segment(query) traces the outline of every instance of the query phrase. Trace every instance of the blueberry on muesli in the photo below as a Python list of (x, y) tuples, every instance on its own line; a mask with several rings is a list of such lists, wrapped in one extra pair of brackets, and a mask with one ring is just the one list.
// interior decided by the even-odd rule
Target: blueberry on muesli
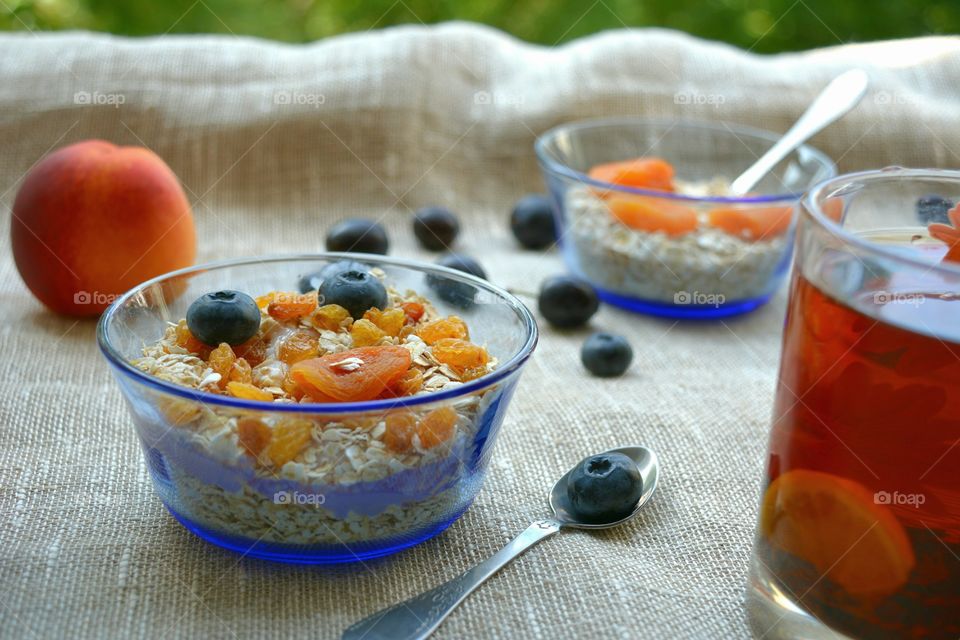
[(336, 261), (325, 266), (317, 272), (303, 276), (299, 279), (298, 286), (301, 293), (307, 293), (318, 290), (324, 280), (333, 278), (338, 273), (350, 270), (356, 270), (365, 271), (369, 268), (364, 264), (356, 261), (348, 260)]
[(332, 277), (324, 278), (318, 290), (321, 303), (328, 305), (338, 305), (348, 310), (351, 316), (356, 320), (361, 319), (370, 308), (385, 309), (388, 301), (388, 297), (386, 289), (379, 279), (365, 269), (351, 269), (336, 271)]
[(948, 212), (954, 205), (952, 202), (938, 195), (932, 194), (918, 198), (916, 205), (917, 214), (918, 218), (923, 225), (927, 225), (934, 223), (950, 224), (948, 216)]
[(198, 340), (207, 345), (213, 346), (226, 343), (232, 346), (245, 342), (258, 332), (261, 316), (257, 303), (247, 294), (230, 290), (223, 290), (202, 295), (191, 304), (186, 315), (186, 323), (192, 335)]
[(389, 243), (385, 229), (381, 224), (365, 218), (352, 218), (343, 221), (334, 226), (329, 232), (326, 239), (326, 247), (328, 251), (384, 254), (388, 253)]

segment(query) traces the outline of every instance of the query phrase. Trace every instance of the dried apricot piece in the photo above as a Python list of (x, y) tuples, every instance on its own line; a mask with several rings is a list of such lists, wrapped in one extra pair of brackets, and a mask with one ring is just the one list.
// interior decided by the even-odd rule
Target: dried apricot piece
[(347, 319), (351, 317), (349, 311), (345, 308), (336, 304), (327, 304), (319, 307), (314, 313), (311, 318), (312, 324), (318, 328), (333, 331), (339, 331)]
[(453, 407), (445, 406), (433, 410), (424, 416), (420, 421), (417, 428), (417, 432), (422, 447), (429, 449), (448, 441), (454, 434), (458, 416)]
[(422, 340), (428, 344), (433, 344), (439, 340), (453, 338), (465, 340), (469, 340), (469, 333), (465, 322), (457, 316), (448, 316), (448, 317), (435, 320), (425, 324), (417, 329), (417, 334)]
[(369, 320), (389, 336), (396, 337), (406, 322), (406, 315), (401, 308), (395, 308), (382, 311), (376, 308), (371, 308), (364, 314), (364, 318)]
[(250, 383), (252, 380), (252, 366), (243, 358), (238, 358), (234, 363), (229, 375), (229, 381), (236, 382)]
[(387, 335), (385, 332), (368, 319), (364, 318), (354, 322), (350, 331), (354, 346), (359, 347), (375, 345), (383, 338)]
[(228, 343), (222, 343), (210, 352), (207, 363), (214, 372), (220, 375), (220, 380), (218, 384), (222, 389), (226, 386), (229, 379), (230, 373), (236, 360), (236, 356)]
[(613, 184), (637, 188), (657, 190), (672, 192), (674, 188), (673, 182), (674, 172), (673, 166), (661, 158), (653, 157), (643, 157), (635, 159), (608, 163), (597, 165), (590, 169), (588, 176), (592, 179)]
[(258, 419), (249, 417), (243, 417), (238, 420), (237, 427), (238, 440), (247, 452), (255, 458), (259, 457), (262, 451), (266, 448), (270, 441), (272, 433), (270, 429), (265, 423)]
[(293, 379), (288, 371), (282, 382), (281, 387), (286, 393), (298, 401), (305, 396), (305, 392)]
[(694, 231), (698, 225), (696, 212), (690, 207), (658, 198), (641, 196), (615, 195), (607, 200), (608, 207), (614, 217), (628, 227), (649, 233), (660, 232), (673, 236), (681, 235)]
[(269, 392), (261, 389), (252, 384), (241, 382), (228, 382), (226, 385), (227, 391), (232, 395), (238, 398), (258, 401), (269, 402), (273, 401), (273, 395)]
[(395, 412), (387, 415), (385, 421), (385, 430), (383, 440), (386, 447), (392, 451), (402, 453), (409, 451), (412, 446), (412, 441), (413, 437), (417, 432), (418, 427), (416, 417), (410, 412)]
[(401, 308), (410, 323), (417, 323), (425, 313), (425, 308), (423, 304), (413, 301), (401, 303)]
[(283, 338), (277, 352), (279, 359), (289, 365), (294, 364), (299, 361), (315, 357), (319, 354), (318, 334), (311, 330), (300, 329)]
[(406, 348), (392, 345), (368, 346), (298, 362), (290, 368), (290, 377), (307, 394), (317, 401), (349, 402), (375, 399), (410, 368), (411, 360), (410, 352)]
[(264, 452), (266, 458), (276, 467), (280, 467), (297, 457), (307, 446), (312, 439), (313, 422), (303, 418), (286, 418), (279, 421), (273, 428), (270, 441)]
[(718, 207), (711, 210), (708, 215), (708, 221), (710, 225), (719, 229), (730, 235), (750, 241), (767, 240), (783, 234), (789, 229), (793, 214), (793, 208), (789, 206), (780, 207)]
[(484, 348), (464, 340), (453, 338), (444, 338), (434, 343), (431, 348), (432, 355), (438, 362), (446, 364), (460, 372), (477, 368), (486, 365), (489, 360), (489, 355)]
[(309, 315), (317, 308), (318, 296), (317, 292), (313, 291), (306, 294), (286, 293), (276, 293), (267, 306), (267, 311), (270, 316), (279, 321), (294, 320)]
[(385, 391), (383, 397), (402, 397), (416, 394), (422, 388), (424, 379), (421, 371), (417, 369), (411, 368), (392, 383)]

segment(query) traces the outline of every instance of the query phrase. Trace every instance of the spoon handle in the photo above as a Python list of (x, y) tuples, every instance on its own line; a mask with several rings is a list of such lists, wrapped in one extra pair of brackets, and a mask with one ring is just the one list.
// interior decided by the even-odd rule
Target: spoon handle
[(752, 188), (787, 155), (825, 127), (838, 119), (857, 105), (865, 93), (868, 85), (868, 76), (862, 69), (852, 69), (833, 79), (822, 91), (786, 134), (733, 182), (730, 189), (733, 194), (744, 195)]
[(538, 542), (559, 532), (562, 524), (554, 520), (546, 519), (532, 524), (493, 556), (446, 583), (410, 599), (379, 611), (353, 625), (344, 631), (341, 640), (410, 640), (427, 638), (456, 607), (481, 584), (513, 559)]

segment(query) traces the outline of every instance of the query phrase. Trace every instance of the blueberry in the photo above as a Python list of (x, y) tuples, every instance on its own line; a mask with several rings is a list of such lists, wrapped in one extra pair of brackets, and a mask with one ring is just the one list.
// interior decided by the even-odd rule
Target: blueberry
[(539, 311), (552, 325), (563, 328), (575, 327), (585, 324), (599, 308), (599, 300), (592, 286), (584, 280), (573, 276), (555, 276), (547, 279), (542, 285), (539, 297)]
[(352, 270), (367, 271), (368, 267), (362, 263), (349, 260), (344, 260), (328, 264), (317, 272), (303, 276), (299, 279), (298, 286), (301, 293), (308, 293), (318, 290), (324, 280), (331, 278), (338, 273), (343, 271)]
[(583, 344), (581, 350), (581, 360), (585, 367), (594, 375), (600, 377), (613, 377), (622, 375), (629, 367), (633, 358), (633, 351), (628, 341), (623, 336), (602, 332), (598, 332), (589, 336)]
[(416, 237), (423, 247), (432, 251), (448, 250), (453, 244), (460, 230), (460, 225), (458, 219), (452, 212), (445, 208), (433, 206), (423, 208), (417, 211), (413, 220), (413, 230)]
[(329, 232), (326, 239), (326, 247), (328, 251), (355, 252), (377, 254), (387, 254), (389, 244), (386, 232), (383, 226), (376, 222), (361, 218), (351, 218), (343, 221), (334, 226)]
[(248, 294), (230, 290), (223, 290), (202, 295), (191, 304), (186, 313), (187, 326), (194, 337), (207, 345), (214, 346), (224, 343), (236, 345), (246, 342), (256, 334), (260, 326), (261, 313), (256, 303)]
[(347, 309), (355, 320), (362, 318), (365, 312), (371, 308), (385, 309), (388, 301), (387, 293), (383, 284), (366, 269), (362, 268), (334, 271), (332, 276), (323, 278), (319, 288), (319, 296), (320, 304), (336, 304)]
[(571, 509), (576, 516), (587, 522), (599, 524), (615, 522), (629, 515), (637, 505), (643, 490), (643, 482), (636, 465), (628, 456), (620, 453), (606, 453), (586, 458), (577, 465), (568, 478), (567, 495)]
[[(441, 299), (453, 305), (463, 309), (468, 309), (474, 304), (477, 288), (472, 284), (454, 281), (443, 277), (429, 275), (426, 280), (428, 285), (436, 294)], [(480, 278), (486, 279), (485, 269), (474, 259), (466, 255), (450, 253), (443, 256), (436, 261), (437, 264), (473, 275)]]
[(515, 205), (510, 218), (511, 229), (520, 244), (529, 249), (543, 249), (553, 244), (557, 239), (556, 225), (551, 202), (546, 196), (538, 194), (531, 194), (520, 199)]
[(950, 224), (947, 214), (954, 205), (954, 203), (937, 195), (928, 195), (918, 199), (916, 205), (917, 215), (921, 223), (925, 225), (932, 223), (937, 223)]

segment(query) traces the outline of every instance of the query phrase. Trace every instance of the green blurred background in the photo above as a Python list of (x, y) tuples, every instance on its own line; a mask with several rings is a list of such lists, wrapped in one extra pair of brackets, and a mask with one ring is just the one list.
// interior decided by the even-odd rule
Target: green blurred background
[(292, 42), (309, 41), (335, 34), (403, 24), (431, 23), (453, 19), (477, 21), (502, 29), (528, 41), (552, 45), (606, 29), (647, 26), (668, 27), (760, 52), (788, 51), (849, 42), (960, 32), (960, 0), (574, 0), (0, 0), (0, 30), (88, 29), (130, 35), (148, 35), (170, 33), (213, 33), (249, 35)]

